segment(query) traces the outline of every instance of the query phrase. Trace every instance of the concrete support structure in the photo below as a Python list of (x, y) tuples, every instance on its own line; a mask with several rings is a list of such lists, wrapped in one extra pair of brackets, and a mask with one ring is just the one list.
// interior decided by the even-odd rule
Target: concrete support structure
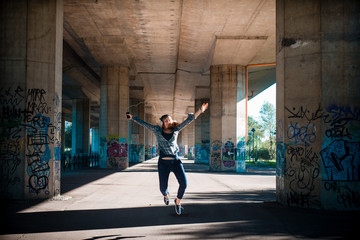
[(107, 66), (102, 68), (101, 83), (101, 98), (100, 105), (101, 103), (100, 116), (100, 168), (106, 168), (125, 169), (129, 166), (128, 155), (129, 120), (128, 122), (125, 114), (128, 110), (129, 102), (129, 72), (128, 68), (121, 66)]
[(360, 49), (359, 42), (360, 28), (358, 22), (359, 5), (357, 1), (303, 1), (302, 2), (278, 0), (277, 6), (277, 84), (277, 200), (286, 204), (305, 207), (348, 210), (359, 209), (360, 181), (359, 171), (360, 163), (360, 94), (360, 73), (359, 69)]
[(72, 102), (72, 155), (82, 155), (87, 156), (90, 152), (90, 104), (89, 99), (74, 99)]
[(2, 35), (0, 39), (0, 77), (1, 81), (0, 92), (0, 130), (1, 134), (0, 143), (0, 165), (1, 173), (0, 198), (17, 199), (32, 199), (47, 198), (60, 194), (61, 126), (62, 78), (63, 4), (62, 0), (28, 1), (0, 1), (0, 31)]
[[(152, 150), (152, 132), (149, 130), (145, 128), (145, 160), (151, 159), (152, 157), (151, 148)], [(151, 118), (151, 114), (147, 113), (145, 113), (144, 116), (144, 120), (148, 122), (149, 122)]]
[[(129, 162), (143, 162), (145, 159), (145, 128), (137, 124), (135, 124), (131, 121), (128, 123), (130, 124), (129, 141), (130, 146), (129, 153)], [(133, 106), (129, 109), (132, 115), (137, 115), (140, 119), (144, 119), (144, 100), (134, 99), (130, 99), (130, 105)]]
[(97, 127), (92, 127), (91, 130), (92, 134), (91, 145), (91, 153), (95, 154), (99, 154), (100, 152), (100, 141), (99, 128)]
[(232, 171), (245, 172), (245, 146), (246, 122), (246, 100), (245, 67), (234, 65), (218, 65), (216, 66), (211, 66), (210, 87), (211, 91), (210, 108), (210, 139), (211, 143), (210, 150), (210, 169), (213, 171)]
[[(186, 133), (185, 137), (187, 138), (188, 144), (188, 148), (187, 153), (188, 159), (193, 160), (195, 159), (195, 124), (193, 123), (189, 125), (184, 129), (186, 129)], [(188, 107), (188, 112), (195, 113), (195, 109), (194, 106), (192, 107)]]
[[(188, 157), (189, 149), (189, 137), (188, 139), (189, 124), (187, 127), (183, 129), (179, 135), (181, 135), (181, 138), (177, 140), (180, 142), (178, 143), (180, 148), (180, 155), (182, 155), (187, 158)], [(184, 118), (183, 120), (185, 120)]]
[[(195, 124), (195, 163), (200, 163), (209, 164), (210, 160), (210, 107), (208, 110), (203, 113), (196, 119)], [(200, 108), (203, 103), (209, 102), (209, 99), (196, 99), (195, 102), (195, 111)]]
[[(156, 148), (157, 146), (157, 141), (155, 136), (151, 130), (145, 129), (145, 159), (147, 160), (157, 156)], [(159, 122), (160, 120), (154, 117), (149, 113), (145, 113), (144, 118), (146, 122), (150, 123), (155, 125), (160, 123)]]
[(64, 154), (65, 150), (65, 115), (67, 115), (63, 112), (63, 108), (62, 110), (61, 125), (61, 154)]

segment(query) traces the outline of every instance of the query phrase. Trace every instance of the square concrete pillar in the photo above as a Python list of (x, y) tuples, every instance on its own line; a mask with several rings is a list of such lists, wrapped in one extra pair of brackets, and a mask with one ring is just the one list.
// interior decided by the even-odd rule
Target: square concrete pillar
[[(196, 119), (195, 124), (195, 163), (200, 163), (209, 164), (210, 160), (210, 107), (208, 110), (203, 113)], [(201, 107), (203, 103), (207, 103), (210, 102), (210, 99), (196, 99), (195, 102), (195, 111)]]
[(245, 67), (234, 65), (219, 65), (217, 66), (211, 66), (210, 91), (211, 91), (210, 108), (210, 137), (211, 141), (210, 152), (210, 169), (213, 171), (232, 171), (245, 172), (245, 156), (239, 153), (244, 152), (244, 144), (246, 132), (246, 101)]
[(128, 153), (129, 122), (125, 114), (128, 110), (129, 104), (129, 73), (128, 68), (121, 66), (106, 66), (102, 68), (101, 80), (100, 121), (100, 168), (106, 168), (125, 169), (129, 166)]
[(100, 148), (100, 144), (99, 140), (100, 142), (99, 131), (99, 127), (92, 127), (91, 129), (92, 135), (92, 139), (91, 143), (92, 141), (91, 148), (92, 148), (91, 153), (94, 154), (99, 154)]
[(350, 210), (354, 209), (359, 210), (358, 197), (360, 193), (360, 94), (360, 73), (359, 69), (360, 49), (359, 38), (360, 34), (359, 19), (360, 5), (358, 1), (290, 1), (278, 0), (277, 5), (277, 101), (277, 200), (286, 204), (303, 207)]
[(89, 99), (74, 99), (72, 102), (72, 155), (82, 155), (87, 156), (90, 152), (90, 103)]
[(0, 31), (2, 36), (0, 40), (0, 77), (1, 81), (0, 92), (0, 155), (1, 183), (0, 190), (1, 198), (16, 199), (28, 199), (47, 198), (60, 194), (61, 144), (62, 72), (63, 13), (63, 2), (59, 0), (31, 1), (0, 1)]
[[(145, 128), (140, 126), (139, 124), (133, 124), (132, 121), (129, 122), (130, 126), (129, 138), (130, 150), (129, 154), (130, 159), (129, 161), (134, 163), (143, 162), (145, 159)], [(129, 112), (133, 115), (137, 115), (140, 119), (144, 119), (144, 100), (142, 100), (131, 98), (130, 101), (130, 107)]]
[[(186, 129), (187, 131), (185, 136), (187, 137), (188, 141), (188, 146), (187, 155), (189, 160), (194, 160), (195, 158), (195, 125), (193, 124), (191, 124), (187, 126), (183, 131)], [(194, 107), (195, 106), (189, 106), (187, 112), (191, 113), (195, 113), (196, 111)]]
[[(145, 133), (145, 160), (151, 159), (152, 157), (151, 148), (152, 150), (152, 137), (153, 133), (149, 130), (145, 128), (144, 127)], [(150, 123), (151, 118), (152, 120), (151, 114), (147, 113), (145, 113), (144, 118), (145, 121)]]

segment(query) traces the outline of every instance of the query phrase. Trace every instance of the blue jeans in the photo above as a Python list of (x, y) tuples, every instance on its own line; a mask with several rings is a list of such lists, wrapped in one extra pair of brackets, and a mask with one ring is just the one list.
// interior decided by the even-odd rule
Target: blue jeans
[(187, 182), (185, 172), (181, 160), (176, 159), (172, 160), (165, 160), (159, 159), (158, 164), (158, 169), (160, 188), (161, 193), (165, 196), (168, 194), (168, 181), (170, 172), (173, 172), (178, 180), (179, 186), (177, 194), (177, 199), (182, 199), (184, 195), (186, 187), (187, 187)]

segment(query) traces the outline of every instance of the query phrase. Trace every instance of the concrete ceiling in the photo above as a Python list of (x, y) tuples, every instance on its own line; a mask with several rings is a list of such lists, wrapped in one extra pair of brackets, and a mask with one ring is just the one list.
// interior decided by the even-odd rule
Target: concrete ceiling
[(156, 117), (166, 113), (173, 114), (176, 119), (181, 120), (194, 104), (195, 97), (199, 98), (210, 97), (208, 88), (210, 83), (209, 71), (210, 65), (229, 64), (235, 64), (244, 65), (275, 62), (275, 0), (64, 0), (64, 43), (72, 49), (80, 59), (81, 64), (91, 72), (90, 83), (84, 93), (92, 98), (92, 102), (96, 103), (99, 91), (97, 89), (102, 66), (113, 65), (122, 65), (130, 68), (130, 97), (144, 99), (146, 108)]

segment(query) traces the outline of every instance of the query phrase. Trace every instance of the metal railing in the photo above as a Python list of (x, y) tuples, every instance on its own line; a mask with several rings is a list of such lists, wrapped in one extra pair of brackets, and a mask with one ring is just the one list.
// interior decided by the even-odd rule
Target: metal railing
[(71, 154), (62, 154), (61, 159), (61, 167), (62, 171), (71, 171), (80, 169), (93, 168), (99, 167), (99, 154), (92, 154), (88, 155), (80, 154), (72, 156)]

